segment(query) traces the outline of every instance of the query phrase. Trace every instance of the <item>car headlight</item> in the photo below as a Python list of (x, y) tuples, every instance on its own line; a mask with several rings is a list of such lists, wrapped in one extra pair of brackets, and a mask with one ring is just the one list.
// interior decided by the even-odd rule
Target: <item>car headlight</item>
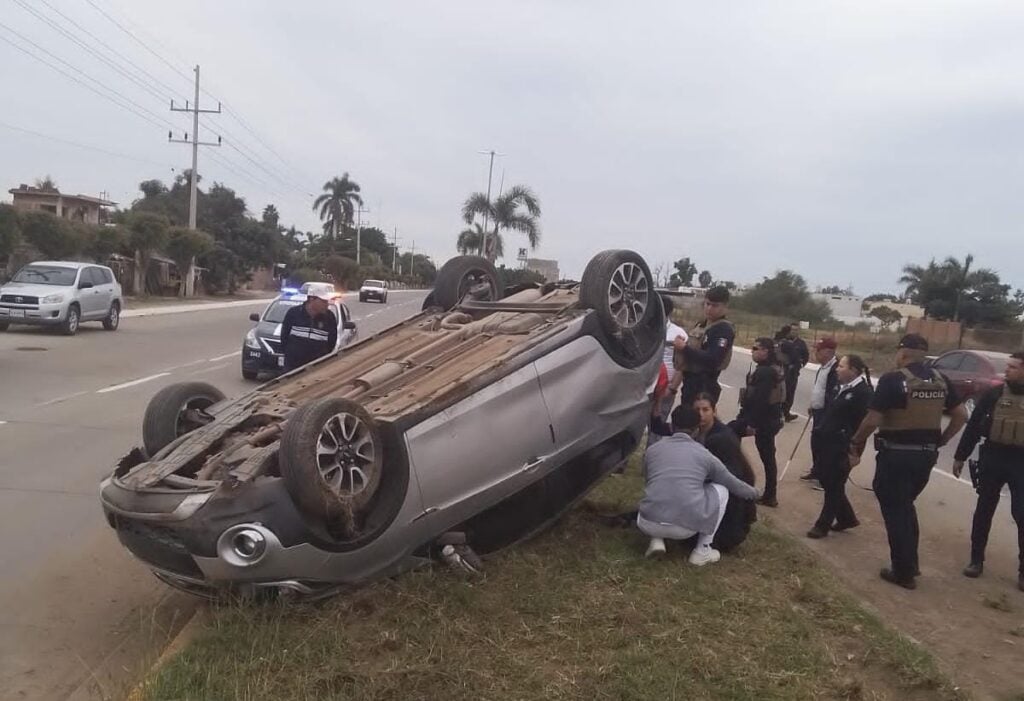
[(62, 302), (64, 300), (64, 296), (61, 294), (54, 294), (42, 298), (41, 301), (44, 304), (54, 304)]
[(255, 330), (250, 330), (245, 337), (244, 345), (248, 348), (255, 349), (259, 349), (260, 347), (259, 343), (256, 336)]

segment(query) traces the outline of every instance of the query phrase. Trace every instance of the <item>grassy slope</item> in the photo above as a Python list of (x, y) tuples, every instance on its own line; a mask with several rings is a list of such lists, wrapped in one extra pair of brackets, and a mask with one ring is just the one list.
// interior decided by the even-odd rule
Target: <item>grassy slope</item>
[(643, 541), (634, 530), (603, 527), (592, 512), (628, 509), (640, 492), (640, 481), (633, 468), (627, 476), (607, 479), (589, 500), (547, 535), (488, 560), (486, 577), (469, 581), (441, 567), (409, 574), (315, 606), (225, 606), (215, 610), (209, 627), (145, 686), (147, 699), (669, 699), (874, 699), (960, 699), (923, 650), (893, 633), (855, 603), (805, 549), (760, 523), (739, 553), (701, 570), (688, 565), (679, 550), (664, 562), (642, 560)]

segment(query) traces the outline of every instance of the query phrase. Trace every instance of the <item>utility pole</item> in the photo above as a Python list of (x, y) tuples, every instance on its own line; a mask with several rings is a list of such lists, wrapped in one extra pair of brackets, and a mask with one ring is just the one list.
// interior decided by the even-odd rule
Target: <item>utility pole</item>
[(394, 227), (393, 241), (392, 245), (393, 247), (393, 259), (392, 270), (394, 273), (397, 269), (397, 258), (398, 244), (399, 238), (397, 232), (397, 227), (398, 226)]
[[(487, 193), (487, 199), (488, 209), (490, 208), (491, 200), (491, 193), (493, 170), (494, 160), (495, 156), (502, 156), (506, 154), (498, 154), (493, 149), (488, 151), (479, 151), (478, 153), (484, 155), (489, 155), (489, 169)], [(485, 211), (484, 216), (482, 250), (483, 255), (491, 260), (487, 246), (489, 237), (488, 226), (488, 212)]]
[(415, 241), (413, 238), (411, 245), (410, 269), (409, 271), (410, 277), (414, 285), (416, 280), (415, 275)]
[(365, 212), (368, 213), (372, 210), (364, 209), (362, 205), (359, 205), (357, 211), (356, 260), (357, 264), (361, 264), (361, 214)]
[[(175, 108), (173, 98), (169, 109), (173, 112), (191, 112), (193, 116), (193, 127), (191, 142), (187, 131), (182, 139), (174, 139), (172, 133), (168, 132), (168, 141), (178, 143), (191, 143), (192, 149), (192, 161), (190, 181), (189, 229), (196, 230), (197, 224), (198, 146), (221, 146), (221, 139), (218, 135), (218, 142), (201, 142), (199, 136), (199, 113), (221, 113), (221, 105), (215, 110), (204, 110), (199, 108), (200, 84), (200, 68), (197, 64), (194, 70), (195, 76), (195, 84), (194, 103), (190, 108), (187, 100), (184, 108)], [(195, 261), (194, 256), (189, 265), (185, 280), (185, 297), (194, 295)]]

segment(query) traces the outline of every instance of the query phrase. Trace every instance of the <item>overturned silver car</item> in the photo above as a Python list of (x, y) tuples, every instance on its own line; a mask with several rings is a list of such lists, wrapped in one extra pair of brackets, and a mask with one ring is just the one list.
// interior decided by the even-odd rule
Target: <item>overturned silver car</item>
[(664, 317), (647, 263), (634, 251), (602, 251), (589, 262), (580, 284), (552, 284), (502, 293), (494, 267), (484, 258), (463, 255), (444, 264), (421, 313), (230, 401), (208, 384), (185, 383), (165, 388), (152, 399), (143, 422), (143, 447), (134, 449), (101, 485), (101, 501), (109, 523), (125, 546), (167, 584), (202, 596), (233, 589), (321, 596), (370, 579), (391, 575), (437, 559), (444, 543), (463, 542), (484, 555), (523, 539), (553, 522), (631, 453), (643, 436), (649, 414), (649, 397), (661, 360)]

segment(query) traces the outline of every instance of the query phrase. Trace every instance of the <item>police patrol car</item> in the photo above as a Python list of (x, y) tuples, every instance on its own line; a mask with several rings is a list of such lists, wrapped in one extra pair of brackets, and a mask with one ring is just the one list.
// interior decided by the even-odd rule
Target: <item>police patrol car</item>
[[(260, 373), (277, 374), (283, 371), (284, 358), (281, 346), (281, 326), (285, 315), (289, 309), (306, 301), (307, 295), (294, 288), (283, 288), (279, 296), (269, 304), (262, 314), (254, 313), (250, 315), (250, 320), (258, 324), (246, 334), (243, 345), (241, 364), (242, 375), (245, 379), (256, 380)], [(343, 302), (340, 293), (332, 293), (325, 297), (329, 303), (331, 311), (338, 321), (337, 349), (346, 346), (357, 338), (356, 324), (351, 319), (350, 311)]]

